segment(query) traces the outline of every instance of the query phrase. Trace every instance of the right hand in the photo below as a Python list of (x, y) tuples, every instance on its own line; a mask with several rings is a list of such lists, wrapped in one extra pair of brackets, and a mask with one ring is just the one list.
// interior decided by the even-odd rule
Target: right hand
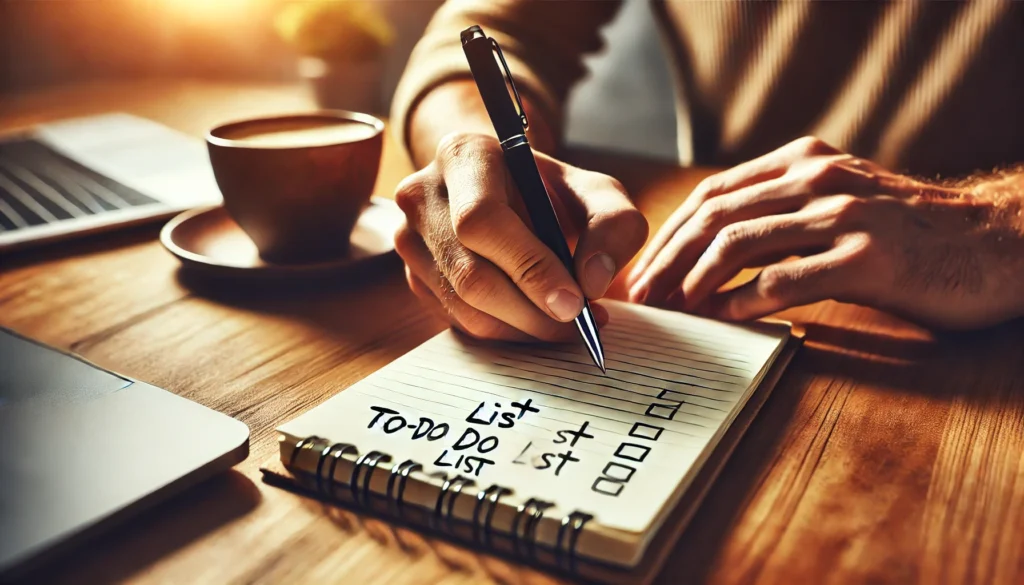
[[(435, 159), (428, 166), (403, 180), (394, 197), (406, 216), (406, 224), (396, 233), (396, 248), (406, 265), (406, 277), (413, 292), (429, 307), (436, 310), (455, 327), (474, 337), (515, 341), (566, 341), (576, 335), (572, 322), (581, 310), (584, 295), (592, 300), (603, 296), (618, 270), (626, 265), (647, 239), (647, 221), (631, 203), (620, 182), (608, 176), (576, 168), (538, 152), (534, 155), (564, 229), (571, 229), (579, 241), (574, 254), (577, 283), (555, 254), (532, 233), (522, 201), (504, 162), (501, 147), (495, 138), (478, 134), (450, 134), (439, 143)], [(607, 320), (604, 311), (593, 305), (598, 321)]]

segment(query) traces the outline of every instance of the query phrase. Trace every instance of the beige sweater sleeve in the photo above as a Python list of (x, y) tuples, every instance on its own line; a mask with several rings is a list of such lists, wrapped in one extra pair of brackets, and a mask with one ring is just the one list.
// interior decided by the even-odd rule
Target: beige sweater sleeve
[(605, 0), (593, 2), (519, 0), (448, 0), (436, 13), (411, 55), (393, 98), (391, 120), (396, 136), (408, 147), (410, 113), (424, 95), (445, 81), (472, 78), (460, 43), (460, 31), (477, 23), (500, 44), (519, 89), (543, 115), (556, 136), (561, 136), (564, 101), (570, 89), (586, 72), (582, 59), (585, 54), (598, 51), (603, 45), (600, 29), (613, 18), (621, 4), (621, 0)]

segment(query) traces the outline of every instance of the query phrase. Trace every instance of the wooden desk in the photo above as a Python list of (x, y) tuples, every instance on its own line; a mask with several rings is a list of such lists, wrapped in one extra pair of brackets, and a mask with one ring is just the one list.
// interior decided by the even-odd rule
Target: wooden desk
[[(368, 284), (286, 294), (248, 291), (208, 296), (189, 291), (177, 278), (178, 262), (159, 246), (152, 226), (0, 258), (0, 324), (170, 390), (243, 420), (252, 430), (252, 454), (239, 468), (139, 517), (34, 576), (34, 580), (217, 583), (325, 582), (414, 584), (479, 582), (546, 583), (549, 578), (447, 545), (392, 531), (384, 524), (347, 513), (325, 513), (321, 505), (262, 484), (256, 467), (276, 451), (273, 428), (399, 356), (444, 326), (420, 313), (397, 268)], [(823, 302), (781, 315), (807, 325), (808, 340), (731, 460), (659, 579), (664, 583), (832, 583), (1022, 583), (1024, 576), (1024, 328), (1018, 323), (975, 334), (936, 338), (892, 318), (869, 310)], [(156, 81), (130, 84), (100, 84), (3, 98), (3, 129), (58, 117), (118, 109), (147, 116), (196, 135), (221, 119), (311, 107), (310, 95), (298, 87), (241, 87), (201, 83)], [(656, 227), (701, 176), (699, 172), (627, 157), (576, 152), (575, 162), (620, 177)], [(387, 148), (377, 193), (388, 195), (410, 166), (392, 142)]]

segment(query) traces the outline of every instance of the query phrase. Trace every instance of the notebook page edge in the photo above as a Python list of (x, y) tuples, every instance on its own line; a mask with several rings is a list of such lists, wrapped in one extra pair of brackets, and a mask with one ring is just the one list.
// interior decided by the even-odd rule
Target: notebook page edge
[[(667, 518), (677, 506), (685, 493), (690, 489), (697, 475), (718, 447), (727, 432), (735, 422), (737, 418), (761, 386), (773, 366), (784, 351), (791, 336), (789, 329), (785, 329), (777, 347), (731, 413), (727, 421), (724, 421), (715, 434), (702, 451), (697, 460), (692, 464), (684, 477), (678, 484), (676, 489), (647, 529), (641, 533), (641, 555), (645, 552), (652, 541), (659, 532)], [(778, 322), (778, 326), (786, 326), (786, 322)]]

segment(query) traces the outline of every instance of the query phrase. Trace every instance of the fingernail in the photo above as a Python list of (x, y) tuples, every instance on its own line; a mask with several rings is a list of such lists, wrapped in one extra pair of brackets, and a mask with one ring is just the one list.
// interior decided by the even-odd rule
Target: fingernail
[(561, 289), (552, 293), (547, 297), (546, 302), (549, 309), (556, 318), (564, 322), (570, 321), (579, 315), (582, 309), (582, 302), (580, 298), (568, 290)]
[(584, 277), (587, 283), (588, 295), (593, 298), (597, 298), (603, 296), (611, 283), (615, 273), (615, 262), (607, 253), (598, 253), (591, 257), (587, 262), (584, 268)]

